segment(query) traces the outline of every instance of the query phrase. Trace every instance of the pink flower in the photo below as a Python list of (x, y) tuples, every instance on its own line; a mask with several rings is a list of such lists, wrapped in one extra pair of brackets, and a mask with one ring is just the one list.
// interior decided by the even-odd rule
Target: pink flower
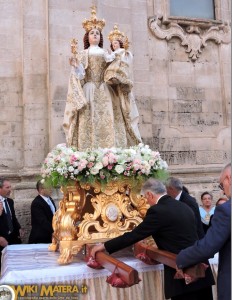
[(110, 170), (112, 170), (113, 166), (112, 165), (108, 165), (107, 169), (108, 168)]
[(134, 159), (133, 162), (134, 165), (138, 165), (136, 164), (140, 165), (141, 164), (141, 160), (137, 159)]
[(71, 164), (77, 160), (78, 160), (78, 157), (73, 154), (72, 154), (70, 158), (70, 162)]
[(115, 163), (117, 161), (116, 157), (113, 153), (109, 153), (108, 157), (109, 161), (110, 164)]
[(81, 159), (80, 162), (81, 165), (84, 165), (85, 168), (88, 162), (86, 159)]
[(109, 160), (107, 156), (104, 156), (102, 160), (102, 163), (105, 168), (109, 163)]
[(133, 166), (134, 170), (136, 170), (136, 171), (140, 169), (141, 169), (141, 165), (136, 164)]
[(82, 171), (85, 167), (86, 169), (86, 165), (84, 164), (79, 164), (78, 169), (80, 171)]
[(87, 165), (88, 168), (90, 168), (95, 164), (93, 162), (89, 162)]

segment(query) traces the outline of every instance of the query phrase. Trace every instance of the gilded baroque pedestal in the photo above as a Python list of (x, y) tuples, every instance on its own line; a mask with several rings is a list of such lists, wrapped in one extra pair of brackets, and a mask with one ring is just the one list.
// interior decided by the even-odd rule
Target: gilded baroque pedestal
[(60, 202), (59, 207), (53, 218), (53, 228), (54, 230), (52, 243), (49, 247), (50, 250), (55, 251), (60, 250), (60, 256), (58, 260), (59, 264), (67, 264), (71, 262), (74, 255), (78, 253), (86, 243), (87, 244), (102, 242), (120, 235), (127, 231), (130, 231), (141, 222), (147, 210), (148, 206), (145, 199), (136, 192), (141, 187), (137, 187), (135, 191), (128, 180), (111, 181), (106, 185), (102, 185), (98, 181), (91, 185), (89, 183), (83, 184), (76, 182), (69, 186), (61, 188), (64, 196)]

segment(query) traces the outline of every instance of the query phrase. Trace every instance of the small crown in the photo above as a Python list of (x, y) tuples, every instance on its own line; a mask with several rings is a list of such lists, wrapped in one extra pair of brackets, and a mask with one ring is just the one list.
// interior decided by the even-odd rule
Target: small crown
[(108, 37), (108, 39), (109, 39), (111, 43), (115, 40), (118, 40), (124, 42), (125, 37), (124, 33), (119, 30), (117, 25), (115, 23), (114, 28), (110, 33)]
[(105, 25), (105, 21), (106, 20), (102, 19), (103, 20), (97, 19), (96, 14), (96, 8), (97, 7), (93, 6), (91, 8), (91, 18), (89, 19), (85, 19), (82, 23), (82, 25), (86, 32), (88, 32), (94, 28), (98, 29), (101, 32)]

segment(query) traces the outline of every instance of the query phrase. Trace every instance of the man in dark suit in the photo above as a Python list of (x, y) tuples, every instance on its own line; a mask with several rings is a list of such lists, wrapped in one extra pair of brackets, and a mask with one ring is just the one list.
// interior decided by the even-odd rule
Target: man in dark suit
[(204, 237), (204, 232), (201, 220), (199, 209), (199, 207), (196, 201), (196, 199), (191, 196), (185, 191), (183, 189), (183, 185), (181, 181), (177, 178), (173, 177), (168, 178), (168, 179), (166, 183), (167, 193), (173, 198), (182, 202), (186, 204), (191, 208), (194, 213), (197, 227), (198, 238), (200, 239)]
[(52, 222), (53, 216), (56, 210), (56, 207), (54, 202), (51, 198), (52, 189), (45, 186), (42, 180), (39, 180), (36, 185), (37, 190), (39, 194), (32, 202), (31, 207), (31, 224), (32, 226), (29, 238), (29, 243), (52, 243), (52, 232), (53, 234)]
[[(91, 256), (94, 257), (96, 252), (105, 250), (110, 254), (116, 251), (120, 250), (146, 238), (151, 235), (155, 241), (159, 249), (166, 250), (177, 254), (181, 250), (193, 244), (198, 239), (196, 228), (194, 215), (192, 211), (187, 205), (175, 200), (166, 194), (166, 188), (160, 181), (153, 179), (149, 179), (144, 185), (142, 191), (150, 206), (143, 221), (133, 230), (113, 239), (108, 241), (103, 244), (96, 245), (91, 252)], [(206, 272), (206, 277), (190, 284), (186, 285), (183, 279), (174, 279), (174, 277), (176, 270), (164, 265), (164, 277), (165, 297), (175, 300), (183, 299), (188, 300), (212, 300), (212, 291), (211, 287), (214, 283), (213, 275), (209, 267)]]
[[(8, 198), (10, 196), (11, 192), (11, 184), (9, 180), (5, 178), (0, 178), (0, 259), (1, 257), (1, 253), (4, 247), (6, 247), (9, 243), (9, 245), (14, 244), (20, 244), (21, 242), (21, 238), (23, 234), (23, 230), (21, 230), (21, 227), (16, 217), (14, 206), (14, 202), (12, 199)], [(1, 259), (0, 261), (0, 267), (1, 265)]]
[(223, 204), (216, 207), (214, 215), (211, 225), (203, 239), (198, 241), (192, 246), (181, 251), (177, 257), (177, 267), (181, 269), (200, 262), (210, 257), (213, 257), (215, 253), (219, 252), (219, 260), (217, 284), (218, 296), (218, 300), (231, 300), (231, 164), (228, 164), (223, 170), (220, 176), (220, 183), (219, 187), (223, 190), (225, 194), (230, 200)]

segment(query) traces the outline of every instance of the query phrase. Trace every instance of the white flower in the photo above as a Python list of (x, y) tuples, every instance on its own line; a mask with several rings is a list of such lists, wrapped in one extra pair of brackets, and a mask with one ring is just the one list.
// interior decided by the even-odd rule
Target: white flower
[(78, 162), (74, 162), (73, 165), (74, 168), (78, 166)]
[(150, 161), (149, 159), (149, 162), (150, 166), (154, 166), (155, 162), (152, 158)]
[(63, 172), (63, 169), (61, 168), (57, 168), (57, 172), (61, 174), (62, 176)]
[(97, 162), (95, 165), (95, 168), (100, 170), (101, 169), (103, 168), (103, 164), (101, 162)]
[(94, 167), (90, 169), (90, 173), (93, 175), (95, 175), (99, 173), (99, 169)]
[(93, 155), (92, 154), (89, 158), (89, 162), (90, 160), (91, 162), (95, 160), (95, 156)]
[(73, 166), (69, 166), (68, 170), (71, 174), (74, 170)]
[[(156, 174), (155, 170), (166, 170), (168, 167), (167, 163), (161, 159), (159, 152), (151, 150), (149, 146), (142, 143), (141, 144), (126, 149), (118, 148), (100, 148), (92, 150), (87, 150), (82, 152), (77, 150), (75, 147), (68, 147), (64, 144), (57, 145), (46, 157), (42, 166), (41, 171), (42, 178), (48, 179), (54, 176), (61, 175), (64, 179), (81, 180), (82, 177), (86, 177), (87, 181), (89, 175), (96, 175), (97, 180), (113, 179), (117, 180), (117, 174), (115, 177), (115, 172), (118, 174), (123, 174), (128, 177), (140, 174), (154, 177)], [(103, 173), (103, 168), (105, 169)]]
[(118, 165), (115, 167), (115, 171), (119, 174), (123, 173), (124, 171), (124, 167), (122, 165)]

